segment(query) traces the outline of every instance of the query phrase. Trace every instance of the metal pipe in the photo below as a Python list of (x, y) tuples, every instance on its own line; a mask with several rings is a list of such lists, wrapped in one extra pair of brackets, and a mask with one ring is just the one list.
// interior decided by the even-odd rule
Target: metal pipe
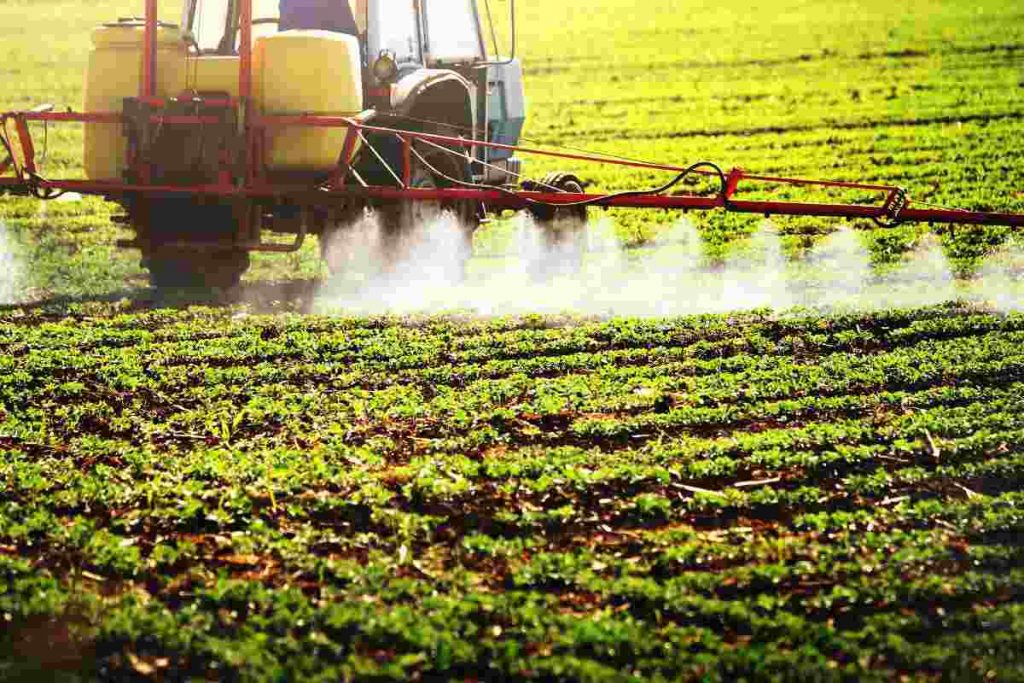
[[(741, 213), (771, 215), (808, 216), (860, 219), (885, 218), (884, 207), (862, 205), (724, 200), (721, 196), (663, 195), (616, 196), (580, 193), (512, 192), (466, 188), (410, 189), (388, 187), (344, 187), (330, 190), (312, 189), (307, 186), (256, 186), (243, 189), (227, 188), (220, 185), (164, 186), (131, 185), (113, 181), (39, 181), (38, 188), (115, 196), (133, 193), (186, 194), (257, 199), (288, 199), (295, 203), (317, 205), (359, 197), (386, 200), (419, 201), (442, 201), (469, 200), (482, 202), (495, 209), (525, 209), (531, 201), (555, 205), (589, 202), (602, 207), (641, 208), (702, 211), (720, 209)], [(972, 224), (979, 225), (1001, 225), (1024, 228), (1024, 214), (907, 208), (898, 215), (900, 222)], [(15, 185), (19, 183), (2, 179), (0, 185)]]
[(142, 86), (140, 96), (144, 98), (154, 97), (156, 93), (157, 63), (157, 36), (158, 14), (158, 0), (146, 0), (145, 13), (143, 71)]
[(331, 186), (339, 186), (344, 184), (351, 169), (351, 162), (352, 162), (359, 136), (358, 129), (354, 126), (350, 126), (347, 130), (346, 136), (341, 154), (340, 153), (338, 168), (331, 174)]
[(245, 138), (245, 146), (244, 157), (246, 170), (243, 184), (248, 185), (255, 181), (259, 173), (259, 160), (257, 152), (256, 130), (253, 119), (255, 113), (252, 98), (252, 0), (239, 0), (239, 95), (243, 108), (243, 122)]
[(33, 141), (24, 116), (15, 116), (15, 125), (19, 140), (22, 152), (22, 166), (25, 172), (30, 176), (36, 174), (35, 157), (35, 149)]
[(85, 113), (71, 112), (26, 112), (22, 116), (27, 121), (68, 122), (99, 123), (123, 123), (123, 118), (122, 114), (113, 112), (89, 112)]
[(216, 125), (222, 122), (222, 118), (215, 116), (171, 115), (152, 115), (148, 118), (150, 123), (156, 125)]
[(239, 0), (239, 96), (244, 100), (250, 99), (252, 91), (252, 0)]

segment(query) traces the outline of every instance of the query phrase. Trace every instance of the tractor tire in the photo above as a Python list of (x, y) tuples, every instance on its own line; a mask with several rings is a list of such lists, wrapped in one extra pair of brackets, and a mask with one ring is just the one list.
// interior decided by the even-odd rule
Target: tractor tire
[[(569, 223), (587, 223), (587, 206), (558, 207), (546, 205), (532, 205), (529, 210), (535, 221), (542, 225), (562, 221)], [(540, 183), (524, 184), (524, 189), (546, 192), (556, 191), (570, 193), (583, 193), (585, 185), (576, 175), (564, 172), (552, 172), (545, 176)]]
[[(530, 264), (528, 269), (535, 280), (544, 281), (556, 275), (570, 275), (581, 267), (586, 249), (587, 206), (558, 207), (546, 205), (532, 205), (529, 210), (539, 230), (542, 248), (539, 260)], [(552, 188), (561, 192), (584, 193), (584, 183), (576, 176), (570, 173), (556, 172), (548, 174), (540, 183), (524, 183), (524, 189), (552, 192)]]
[[(235, 238), (236, 220), (232, 207), (219, 204), (197, 204), (189, 198), (167, 198), (149, 201), (141, 224), (137, 221), (137, 230), (143, 253), (141, 265), (149, 271), (151, 285), (158, 290), (225, 290), (237, 286), (250, 262), (248, 251), (226, 245)], [(177, 246), (181, 241), (199, 245), (188, 247)], [(210, 243), (210, 248), (203, 248), (202, 243)]]

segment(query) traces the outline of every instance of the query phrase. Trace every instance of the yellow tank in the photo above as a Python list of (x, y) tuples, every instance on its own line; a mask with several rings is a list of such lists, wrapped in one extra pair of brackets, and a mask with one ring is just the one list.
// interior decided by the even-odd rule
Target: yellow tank
[[(123, 98), (139, 96), (142, 78), (144, 29), (137, 21), (100, 26), (92, 34), (93, 48), (89, 57), (85, 87), (85, 110), (89, 112), (122, 112)], [(121, 124), (85, 124), (84, 137), (84, 165), (87, 178), (95, 180), (122, 180), (126, 147)], [(157, 34), (157, 95), (163, 97), (176, 96), (184, 88), (186, 47), (179, 30), (160, 27)]]
[(187, 63), (186, 89), (201, 92), (223, 92), (237, 98), (239, 92), (239, 76), (240, 62), (238, 56), (205, 56), (199, 57), (191, 56)]
[[(262, 112), (267, 115), (354, 115), (362, 110), (362, 74), (359, 43), (357, 37), (333, 32), (310, 30), (291, 30), (256, 39), (254, 53), (254, 94)], [(267, 131), (266, 160), (269, 171), (327, 171), (335, 167), (347, 133), (345, 128), (301, 128), (291, 127)]]

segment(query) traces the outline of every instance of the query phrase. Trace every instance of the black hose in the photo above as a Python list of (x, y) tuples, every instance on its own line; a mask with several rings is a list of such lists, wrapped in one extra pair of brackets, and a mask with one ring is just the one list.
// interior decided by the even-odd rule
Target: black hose
[(515, 191), (498, 186), (491, 186), (468, 182), (453, 178), (435, 168), (412, 146), (411, 151), (433, 174), (453, 184), (472, 189), (495, 190), (516, 198), (531, 206), (543, 206), (556, 209), (574, 207), (597, 206), (619, 198), (646, 196), (661, 194), (670, 190), (696, 171), (702, 168), (710, 168), (719, 179), (721, 191), (720, 195), (728, 205), (727, 192), (728, 183), (725, 172), (714, 162), (706, 161), (699, 161), (686, 168), (670, 181), (659, 187), (645, 190), (625, 191), (581, 201), (562, 203), (541, 201), (526, 197)]

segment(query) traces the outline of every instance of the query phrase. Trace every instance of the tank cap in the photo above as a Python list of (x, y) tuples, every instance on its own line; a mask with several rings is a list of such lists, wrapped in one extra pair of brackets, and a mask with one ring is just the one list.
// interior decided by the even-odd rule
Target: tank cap
[[(116, 22), (108, 22), (101, 25), (109, 28), (116, 28), (120, 27), (129, 28), (145, 27), (145, 19), (140, 17), (119, 17)], [(157, 28), (174, 29), (180, 28), (177, 24), (161, 21), (157, 21)]]

